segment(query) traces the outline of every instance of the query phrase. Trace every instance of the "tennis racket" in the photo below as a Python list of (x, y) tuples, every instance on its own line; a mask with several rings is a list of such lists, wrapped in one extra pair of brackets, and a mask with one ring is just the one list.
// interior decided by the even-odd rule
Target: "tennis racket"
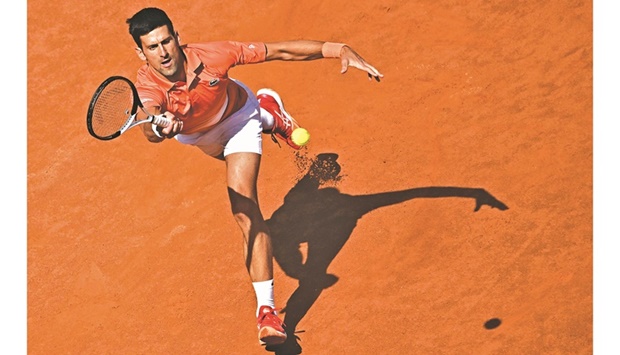
[[(96, 90), (91, 100), (87, 115), (87, 127), (90, 134), (95, 138), (102, 140), (110, 140), (118, 137), (131, 128), (144, 123), (152, 123), (162, 127), (168, 126), (171, 122), (169, 119), (162, 115), (150, 115), (144, 108), (141, 102), (134, 84), (127, 78), (120, 76), (112, 76), (104, 81)], [(135, 120), (139, 109), (149, 116), (142, 120)]]

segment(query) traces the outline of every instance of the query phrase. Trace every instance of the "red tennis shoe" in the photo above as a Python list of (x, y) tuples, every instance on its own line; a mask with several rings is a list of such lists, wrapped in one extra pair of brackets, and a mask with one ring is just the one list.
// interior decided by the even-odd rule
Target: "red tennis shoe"
[(260, 306), (257, 322), (259, 343), (262, 345), (275, 345), (284, 343), (286, 341), (287, 337), (282, 320), (277, 315), (275, 309), (269, 306)]
[(294, 149), (298, 150), (302, 148), (291, 140), (292, 131), (299, 127), (298, 123), (293, 118), (284, 108), (283, 103), (279, 95), (273, 89), (264, 88), (257, 91), (257, 97), (260, 107), (268, 111), (274, 118), (274, 125), (271, 131), (264, 132), (266, 133), (271, 133), (273, 141), (277, 143), (277, 141), (274, 137), (274, 135), (281, 139)]

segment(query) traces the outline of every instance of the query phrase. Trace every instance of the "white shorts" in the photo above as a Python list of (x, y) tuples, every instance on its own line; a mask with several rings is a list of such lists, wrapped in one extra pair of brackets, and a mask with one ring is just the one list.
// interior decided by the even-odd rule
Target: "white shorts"
[(236, 81), (247, 93), (248, 97), (244, 106), (236, 112), (206, 132), (201, 132), (190, 134), (178, 134), (174, 137), (181, 143), (196, 146), (209, 155), (217, 158), (221, 158), (233, 153), (248, 152), (262, 154), (262, 122), (260, 118), (260, 109), (258, 101), (254, 93), (247, 87), (242, 82)]

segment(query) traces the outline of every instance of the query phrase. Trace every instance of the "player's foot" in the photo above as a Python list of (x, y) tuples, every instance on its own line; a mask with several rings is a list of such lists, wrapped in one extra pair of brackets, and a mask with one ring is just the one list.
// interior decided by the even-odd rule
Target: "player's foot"
[(282, 320), (278, 317), (274, 308), (267, 306), (260, 306), (257, 322), (259, 343), (267, 346), (281, 344), (286, 341), (287, 337)]
[(257, 98), (261, 108), (267, 110), (274, 118), (274, 127), (269, 131), (264, 133), (270, 133), (275, 142), (278, 143), (273, 136), (276, 136), (286, 142), (288, 145), (297, 150), (301, 149), (301, 147), (292, 141), (291, 136), (294, 129), (300, 127), (289, 113), (284, 108), (281, 98), (273, 89), (264, 88), (257, 91)]

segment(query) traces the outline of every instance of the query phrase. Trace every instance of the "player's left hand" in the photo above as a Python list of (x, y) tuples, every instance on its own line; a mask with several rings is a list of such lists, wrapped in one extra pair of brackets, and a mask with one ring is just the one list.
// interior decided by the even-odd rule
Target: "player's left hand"
[(379, 82), (383, 75), (374, 67), (368, 63), (357, 53), (353, 49), (346, 45), (342, 49), (340, 58), (342, 66), (341, 73), (346, 73), (349, 66), (357, 68), (363, 71), (367, 72), (369, 80), (374, 79)]

